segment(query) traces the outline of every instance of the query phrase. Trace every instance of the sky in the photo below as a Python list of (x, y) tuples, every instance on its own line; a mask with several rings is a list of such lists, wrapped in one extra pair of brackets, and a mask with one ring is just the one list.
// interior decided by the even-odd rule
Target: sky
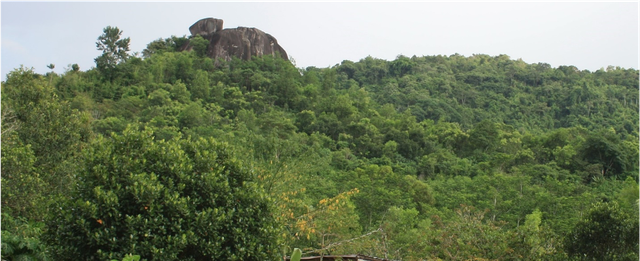
[(94, 59), (100, 55), (95, 43), (105, 27), (114, 25), (123, 31), (123, 37), (130, 37), (130, 51), (141, 53), (148, 43), (159, 38), (190, 35), (188, 28), (199, 19), (212, 17), (224, 20), (224, 28), (254, 27), (274, 36), (299, 68), (311, 66), (322, 68), (333, 66), (345, 60), (358, 61), (368, 56), (392, 61), (398, 56), (464, 55), (485, 54), (493, 56), (505, 54), (515, 60), (520, 59), (528, 63), (547, 63), (554, 67), (571, 64), (581, 70), (595, 71), (610, 65), (638, 69), (638, 2), (375, 2), (192, 2), (188, 3), (168, 2), (102, 2), (10, 2), (2, 1), (0, 5), (1, 15), (1, 72), (3, 81), (10, 71), (23, 65), (43, 74), (51, 70), (46, 65), (55, 64), (55, 73), (63, 73), (76, 62), (82, 71), (95, 67)]

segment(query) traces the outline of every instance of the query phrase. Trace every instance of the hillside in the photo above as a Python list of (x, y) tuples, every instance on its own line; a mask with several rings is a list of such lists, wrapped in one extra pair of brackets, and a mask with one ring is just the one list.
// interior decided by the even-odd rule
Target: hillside
[[(74, 68), (62, 74), (39, 75), (26, 68), (16, 68), (2, 84), (2, 213), (3, 258), (21, 253), (58, 259), (121, 259), (132, 252), (146, 259), (181, 260), (238, 259), (251, 260), (278, 259), (299, 247), (305, 255), (358, 254), (405, 260), (464, 260), (476, 258), (495, 260), (563, 260), (585, 256), (599, 260), (638, 260), (638, 70), (613, 67), (592, 72), (569, 66), (552, 67), (547, 64), (528, 64), (505, 55), (397, 57), (393, 62), (367, 57), (359, 61), (346, 61), (329, 68), (297, 68), (284, 58), (267, 55), (246, 60), (214, 61), (201, 51), (178, 51), (187, 39), (174, 37), (151, 42), (142, 57), (124, 56), (118, 62), (84, 71)], [(32, 245), (17, 247), (28, 240)]]

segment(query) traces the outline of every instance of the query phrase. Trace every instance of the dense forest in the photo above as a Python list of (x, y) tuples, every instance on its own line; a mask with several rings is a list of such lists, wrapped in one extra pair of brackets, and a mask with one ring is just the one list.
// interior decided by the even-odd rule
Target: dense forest
[[(119, 28), (107, 27), (97, 42), (103, 54), (95, 59), (97, 67), (84, 71), (74, 64), (62, 74), (52, 72), (42, 75), (24, 67), (13, 70), (2, 84), (2, 260), (122, 260), (138, 254), (143, 260), (281, 260), (299, 247), (304, 255), (357, 254), (404, 260), (638, 260), (639, 70), (610, 67), (593, 72), (566, 65), (555, 68), (543, 63), (531, 64), (502, 55), (397, 57), (393, 62), (369, 57), (356, 62), (346, 61), (329, 68), (298, 68), (287, 60), (266, 56), (215, 62), (205, 55), (207, 39), (174, 37), (152, 41), (140, 55), (129, 53), (129, 38), (121, 39)], [(181, 52), (177, 49), (190, 39), (193, 51)]]

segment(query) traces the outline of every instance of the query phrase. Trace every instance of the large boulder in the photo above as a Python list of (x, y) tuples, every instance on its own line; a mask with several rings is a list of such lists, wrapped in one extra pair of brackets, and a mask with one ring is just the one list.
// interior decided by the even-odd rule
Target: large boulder
[(191, 35), (195, 36), (196, 35), (206, 36), (211, 34), (215, 34), (217, 32), (222, 30), (223, 26), (223, 21), (222, 19), (210, 18), (204, 18), (206, 19), (202, 19), (195, 23), (190, 27), (189, 28)]
[[(234, 56), (244, 60), (249, 60), (253, 56), (258, 56), (267, 55), (278, 56), (288, 61), (287, 53), (278, 43), (274, 37), (258, 29), (254, 28), (241, 27), (230, 29), (222, 29), (223, 20), (212, 18), (205, 18), (195, 23), (189, 28), (192, 36), (200, 35), (209, 41), (209, 45), (207, 48), (206, 54), (214, 60), (222, 59), (229, 62)], [(181, 49), (186, 50), (191, 50), (192, 46), (188, 43)]]

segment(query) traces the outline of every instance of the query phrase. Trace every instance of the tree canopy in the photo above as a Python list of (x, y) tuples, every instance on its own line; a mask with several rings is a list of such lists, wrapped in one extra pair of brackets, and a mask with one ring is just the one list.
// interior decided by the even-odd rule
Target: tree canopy
[(369, 57), (324, 68), (297, 68), (286, 60), (266, 55), (248, 60), (214, 61), (206, 56), (206, 39), (196, 38), (193, 51), (179, 51), (187, 38), (174, 36), (150, 42), (141, 57), (129, 55), (128, 40), (117, 27), (106, 27), (97, 44), (103, 54), (96, 59), (97, 67), (84, 71), (74, 68), (62, 74), (39, 75), (27, 68), (16, 68), (2, 84), (2, 154), (3, 260), (20, 254), (38, 259), (123, 259), (132, 254), (144, 259), (193, 259), (276, 260), (300, 248), (301, 255), (356, 254), (408, 260), (452, 260), (485, 259), (499, 260), (638, 259), (638, 70), (610, 66), (593, 72), (570, 66), (552, 67), (545, 63), (529, 64), (505, 55), (398, 56), (393, 62)]

